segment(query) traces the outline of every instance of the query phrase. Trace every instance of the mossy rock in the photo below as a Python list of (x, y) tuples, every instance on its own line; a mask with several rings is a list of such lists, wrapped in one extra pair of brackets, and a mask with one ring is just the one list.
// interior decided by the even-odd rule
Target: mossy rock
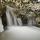
[(1, 5), (0, 8), (0, 16), (1, 16), (5, 13), (6, 9), (6, 6), (5, 5)]

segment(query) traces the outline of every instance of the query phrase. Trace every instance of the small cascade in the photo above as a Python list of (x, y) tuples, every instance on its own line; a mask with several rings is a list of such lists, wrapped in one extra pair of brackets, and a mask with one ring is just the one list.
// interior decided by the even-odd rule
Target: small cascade
[[(19, 24), (20, 27), (22, 25), (22, 23), (21, 19), (17, 18), (14, 14), (13, 16), (14, 12), (13, 11), (14, 9), (8, 6), (7, 6), (6, 10), (7, 9), (6, 11), (7, 21), (8, 26), (13, 26), (11, 25), (17, 26)], [(14, 21), (14, 25), (13, 23)], [(18, 23), (17, 24), (17, 22), (18, 22)]]
[(22, 26), (22, 22), (21, 18), (16, 19), (18, 20), (19, 27), (20, 26)]
[(14, 17), (14, 25), (17, 26), (17, 19), (14, 15), (13, 19)]
[(13, 12), (12, 10), (11, 12), (12, 16), (14, 20), (14, 25), (17, 26), (17, 25), (22, 26), (22, 22), (21, 18), (17, 18), (16, 16), (12, 14)]
[(2, 21), (0, 16), (0, 32), (4, 31)]
[(26, 25), (30, 26), (34, 26), (32, 24), (32, 19), (30, 18), (28, 18), (28, 24)]
[(19, 25), (17, 23), (17, 18), (14, 14), (14, 10), (13, 12), (14, 9), (10, 7), (11, 8), (10, 12), (11, 10), (12, 19), (13, 17), (14, 26), (15, 26)]
[(10, 11), (8, 6), (6, 9), (6, 11), (7, 23), (8, 26), (12, 26), (13, 24), (12, 18), (10, 12), (11, 8)]

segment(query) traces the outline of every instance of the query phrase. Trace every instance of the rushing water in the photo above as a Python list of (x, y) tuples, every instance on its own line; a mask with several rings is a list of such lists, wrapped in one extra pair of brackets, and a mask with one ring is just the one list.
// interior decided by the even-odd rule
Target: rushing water
[[(22, 23), (22, 22), (20, 18), (18, 18), (14, 15), (13, 14), (14, 12), (13, 11), (14, 9), (8, 6), (6, 7), (6, 11), (7, 23), (8, 26), (17, 25), (15, 26), (20, 25), (21, 27)], [(14, 24), (13, 25), (13, 23), (14, 23)]]
[(2, 21), (0, 16), (0, 32), (4, 31)]
[[(17, 18), (14, 14), (14, 11), (17, 10), (8, 6), (6, 6), (6, 12), (7, 22), (7, 26), (19, 26), (17, 25), (22, 26), (23, 24), (21, 18)], [(28, 22), (27, 26), (32, 26), (32, 19), (30, 18), (28, 18)], [(2, 22), (0, 17), (0, 26), (2, 29), (3, 32), (3, 27)], [(0, 30), (1, 30), (1, 29), (0, 28)]]
[(8, 26), (12, 26), (13, 24), (13, 23), (10, 13), (9, 8), (7, 6), (6, 11), (7, 23)]
[[(21, 18), (17, 18), (14, 14), (14, 11), (17, 9), (7, 6), (6, 7), (6, 12), (7, 22), (8, 26), (16, 25), (17, 27), (17, 25), (22, 26), (23, 24)], [(35, 24), (34, 19), (33, 19), (30, 17), (28, 17), (28, 22), (27, 26), (33, 26)], [(14, 24), (13, 25), (13, 23), (14, 23)]]
[(32, 19), (29, 18), (28, 21), (28, 26), (32, 26)]

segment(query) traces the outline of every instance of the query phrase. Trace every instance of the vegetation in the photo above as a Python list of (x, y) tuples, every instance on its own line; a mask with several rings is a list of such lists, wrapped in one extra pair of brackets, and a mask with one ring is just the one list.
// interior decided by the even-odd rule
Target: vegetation
[[(8, 5), (14, 8), (17, 8), (15, 12), (15, 15), (16, 13), (19, 18), (20, 16), (19, 17), (20, 13), (22, 15), (21, 18), (24, 16), (25, 20), (26, 19), (29, 17), (34, 17), (38, 25), (38, 22), (40, 25), (40, 2), (39, 4), (36, 0), (36, 2), (32, 0), (26, 0), (28, 1), (22, 0), (8, 0), (10, 1), (3, 0), (2, 4), (1, 3), (0, 10), (1, 10), (0, 13), (3, 9), (4, 10), (5, 5)], [(1, 7), (2, 6), (2, 9)], [(17, 11), (17, 9), (18, 9), (18, 10)], [(31, 16), (29, 16), (29, 15), (30, 15)]]

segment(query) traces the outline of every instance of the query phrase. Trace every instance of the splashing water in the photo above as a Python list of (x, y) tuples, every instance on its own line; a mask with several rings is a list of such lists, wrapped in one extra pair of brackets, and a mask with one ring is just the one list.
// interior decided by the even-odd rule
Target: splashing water
[(7, 24), (8, 26), (12, 26), (13, 24), (13, 22), (11, 16), (9, 9), (9, 7), (7, 7), (6, 14), (7, 20)]
[[(8, 6), (7, 6), (6, 10), (7, 9), (6, 11), (7, 21), (8, 26), (12, 26), (13, 25), (17, 26), (19, 24), (21, 27), (22, 23), (22, 22), (20, 18), (19, 19), (14, 15), (13, 14), (14, 12), (13, 11), (14, 9)], [(14, 25), (13, 23), (14, 21)], [(11, 13), (10, 14), (10, 12), (11, 12)], [(17, 22), (18, 22), (18, 23), (17, 24)]]
[(0, 16), (0, 32), (4, 31), (1, 18)]

